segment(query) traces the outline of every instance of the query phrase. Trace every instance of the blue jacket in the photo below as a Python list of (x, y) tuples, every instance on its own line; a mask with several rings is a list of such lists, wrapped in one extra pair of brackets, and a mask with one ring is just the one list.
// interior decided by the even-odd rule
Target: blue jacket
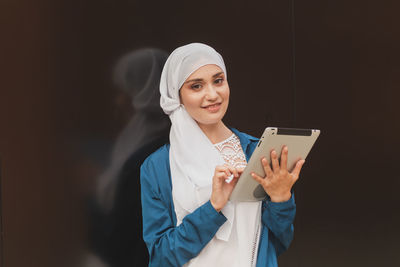
[[(197, 256), (224, 223), (226, 219), (222, 212), (217, 212), (209, 201), (198, 208), (192, 213), (187, 215), (179, 226), (176, 226), (176, 216), (174, 210), (169, 159), (169, 144), (166, 144), (149, 156), (141, 166), (141, 195), (143, 219), (143, 238), (147, 246), (150, 258), (149, 267), (158, 266), (182, 266), (191, 259)], [(268, 198), (262, 202), (262, 230), (258, 250), (257, 267), (271, 266), (277, 266), (277, 256), (288, 248), (293, 238), (293, 222), (296, 210), (293, 193), (291, 199), (285, 202), (276, 203), (272, 202)], [(231, 129), (239, 138), (243, 150), (248, 161), (258, 142), (258, 139), (234, 129)]]

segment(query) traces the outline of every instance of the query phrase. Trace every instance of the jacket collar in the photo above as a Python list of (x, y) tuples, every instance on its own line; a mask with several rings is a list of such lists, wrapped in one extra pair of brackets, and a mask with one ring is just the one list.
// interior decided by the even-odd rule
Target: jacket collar
[(248, 152), (249, 152), (248, 147), (251, 142), (258, 142), (259, 139), (245, 133), (243, 133), (234, 128), (229, 127), (232, 132), (234, 132), (234, 134), (238, 136), (239, 139), (244, 152), (246, 155), (247, 161), (249, 157)]

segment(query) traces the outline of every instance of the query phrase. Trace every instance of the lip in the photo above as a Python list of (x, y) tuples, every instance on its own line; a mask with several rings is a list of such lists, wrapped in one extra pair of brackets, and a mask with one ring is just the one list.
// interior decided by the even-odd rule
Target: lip
[(210, 112), (215, 113), (213, 112), (218, 112), (221, 106), (221, 103), (217, 103), (209, 105), (208, 105), (204, 107), (203, 108)]

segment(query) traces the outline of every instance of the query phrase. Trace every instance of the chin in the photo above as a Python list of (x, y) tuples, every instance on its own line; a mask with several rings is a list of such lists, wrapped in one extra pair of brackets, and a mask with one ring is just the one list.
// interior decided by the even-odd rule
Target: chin
[(221, 122), (223, 118), (225, 113), (223, 114), (215, 114), (211, 115), (203, 116), (197, 120), (196, 121), (201, 124), (206, 125), (212, 125), (217, 124)]

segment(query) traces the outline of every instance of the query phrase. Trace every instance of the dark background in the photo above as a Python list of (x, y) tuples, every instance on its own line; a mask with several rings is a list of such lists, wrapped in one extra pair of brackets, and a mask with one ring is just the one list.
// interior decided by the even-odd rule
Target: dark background
[(290, 249), (280, 257), (280, 266), (400, 266), (400, 233), (399, 192), (400, 179), (397, 166), (400, 130), (397, 117), (400, 113), (398, 89), (400, 85), (400, 1), (323, 0), (246, 1), (100, 1), (0, 0), (1, 33), (0, 113), (1, 213), (1, 263), (6, 267), (84, 266), (87, 252), (87, 216), (85, 212), (85, 199), (93, 192), (95, 180), (115, 138), (126, 122), (111, 77), (113, 65), (120, 56), (132, 50), (145, 47), (157, 47), (170, 52), (176, 47), (191, 42), (204, 42), (215, 48), (225, 59), (231, 91), (231, 102), (225, 123), (258, 137), (266, 126), (317, 128), (321, 130), (321, 136), (310, 154), (296, 187), (297, 215), (295, 223), (295, 238)]

